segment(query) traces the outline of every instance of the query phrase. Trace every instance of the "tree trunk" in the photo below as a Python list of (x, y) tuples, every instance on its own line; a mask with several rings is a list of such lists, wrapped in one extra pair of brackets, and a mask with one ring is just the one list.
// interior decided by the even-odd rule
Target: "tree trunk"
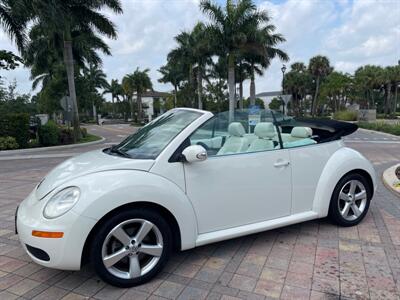
[(198, 105), (198, 109), (203, 109), (202, 96), (202, 78), (200, 65), (199, 64), (197, 71), (197, 87)]
[(239, 109), (242, 110), (243, 110), (243, 84), (242, 77), (239, 83)]
[(174, 108), (177, 107), (177, 86), (175, 83), (174, 88), (174, 92), (175, 90), (174, 97)]
[(137, 113), (138, 123), (141, 124), (142, 122), (142, 118), (143, 114), (142, 109), (142, 97), (141, 92), (137, 92), (137, 108), (138, 112)]
[(228, 57), (228, 77), (229, 97), (229, 122), (233, 122), (234, 118), (235, 100), (235, 61), (234, 56), (231, 52)]
[(114, 96), (112, 93), (112, 116), (114, 119), (115, 113), (115, 107), (114, 102), (115, 98), (114, 100)]
[(255, 105), (255, 78), (254, 65), (252, 62), (251, 67), (251, 71), (250, 80), (251, 78), (250, 87), (250, 104), (251, 106)]
[(314, 97), (312, 102), (311, 109), (311, 114), (313, 118), (315, 116), (315, 112), (317, 100), (319, 90), (320, 80), (320, 76), (317, 76), (316, 83), (316, 89)]
[(398, 90), (398, 84), (400, 83), (396, 82), (395, 81), (395, 86), (394, 90), (395, 90), (393, 109), (394, 116), (396, 117), (397, 107)]
[(390, 113), (390, 95), (391, 85), (389, 82), (386, 86), (386, 95), (384, 111), (385, 116), (389, 115)]
[(131, 113), (131, 119), (133, 120), (135, 119), (134, 112), (134, 106), (133, 95), (130, 96)]
[(72, 42), (69, 40), (64, 40), (64, 47), (63, 51), (64, 59), (67, 75), (68, 80), (69, 98), (71, 102), (73, 117), (72, 124), (73, 122), (73, 138), (75, 144), (80, 138), (79, 115), (76, 94), (74, 76), (74, 65), (72, 49)]

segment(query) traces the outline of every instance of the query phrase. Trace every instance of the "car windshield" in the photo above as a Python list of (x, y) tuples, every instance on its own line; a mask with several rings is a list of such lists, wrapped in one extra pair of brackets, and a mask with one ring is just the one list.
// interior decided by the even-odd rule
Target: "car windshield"
[(136, 133), (130, 136), (118, 145), (110, 149), (111, 152), (115, 152), (131, 158), (142, 159), (155, 159), (162, 151), (179, 133), (196, 119), (201, 116), (201, 112), (186, 110), (174, 109), (165, 113), (137, 131)]

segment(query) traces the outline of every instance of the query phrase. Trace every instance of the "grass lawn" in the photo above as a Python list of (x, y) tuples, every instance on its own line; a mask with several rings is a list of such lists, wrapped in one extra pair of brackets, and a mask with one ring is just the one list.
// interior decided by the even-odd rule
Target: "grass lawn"
[(80, 144), (83, 143), (91, 142), (96, 141), (101, 139), (101, 137), (96, 135), (90, 134), (88, 133), (86, 137), (82, 137), (79, 141), (78, 143)]
[(400, 136), (400, 122), (395, 123), (393, 124), (389, 124), (384, 122), (380, 122), (378, 121), (376, 122), (358, 122), (358, 126), (361, 128), (378, 131), (387, 133)]

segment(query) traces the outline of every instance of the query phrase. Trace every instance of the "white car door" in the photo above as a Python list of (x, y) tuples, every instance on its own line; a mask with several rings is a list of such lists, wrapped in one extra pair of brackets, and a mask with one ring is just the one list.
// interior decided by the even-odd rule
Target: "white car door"
[[(289, 215), (291, 208), (291, 169), (288, 150), (271, 148), (266, 151), (248, 152), (242, 149), (235, 154), (219, 155), (213, 151), (208, 151), (209, 158), (204, 161), (184, 164), (184, 169), (186, 184), (186, 192), (194, 207), (198, 221), (198, 228), (200, 234), (273, 219)], [(195, 132), (191, 138), (191, 144), (196, 144), (198, 140), (202, 139), (202, 146), (207, 137), (204, 133), (206, 127), (211, 127), (206, 124), (198, 129), (201, 134), (200, 138)]]

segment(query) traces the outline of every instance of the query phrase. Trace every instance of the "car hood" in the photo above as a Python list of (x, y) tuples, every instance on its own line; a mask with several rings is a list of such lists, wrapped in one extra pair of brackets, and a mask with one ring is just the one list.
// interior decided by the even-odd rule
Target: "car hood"
[(100, 150), (97, 150), (85, 153), (69, 159), (57, 166), (51, 171), (46, 176), (39, 184), (36, 190), (36, 198), (41, 199), (54, 189), (64, 183), (72, 179), (93, 173), (112, 170), (122, 170), (120, 169), (149, 171), (154, 163), (154, 160), (146, 159), (131, 159), (107, 154)]

